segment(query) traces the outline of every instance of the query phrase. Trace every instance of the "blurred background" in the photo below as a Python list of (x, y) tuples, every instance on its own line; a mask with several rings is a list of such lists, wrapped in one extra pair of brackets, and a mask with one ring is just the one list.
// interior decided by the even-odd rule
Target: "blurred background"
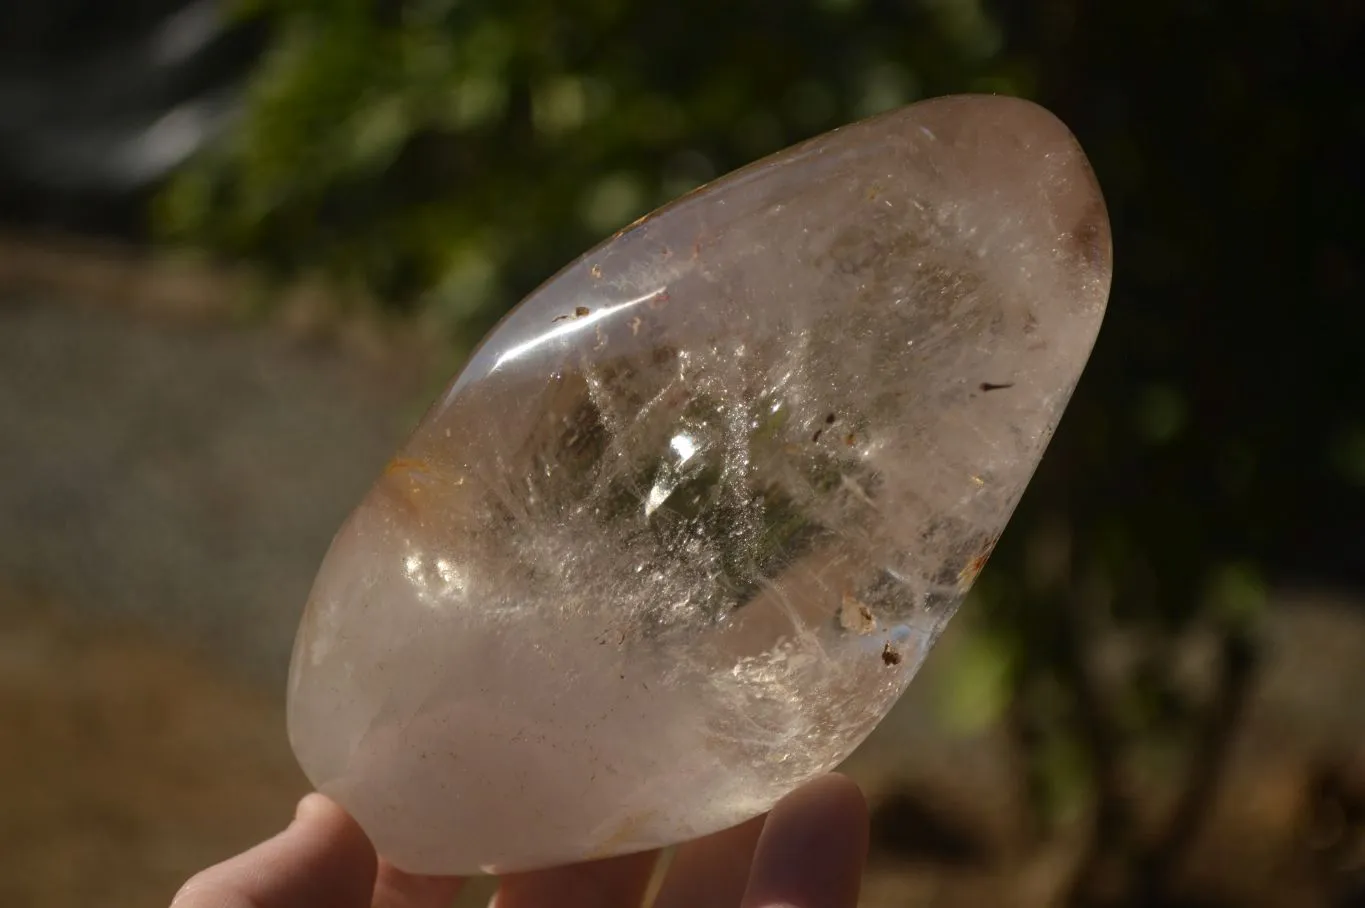
[(1038, 99), (1070, 124), (1091, 156), (1111, 208), (1117, 268), (1110, 311), (1092, 362), (1043, 466), (977, 588), (904, 701), (848, 766), (874, 801), (874, 854), (863, 897), (867, 906), (1365, 906), (1365, 360), (1365, 6), (1353, 0), (1033, 0), (698, 0), (674, 4), (605, 0), (9, 0), (0, 12), (0, 904), (43, 907), (163, 905), (187, 875), (282, 827), (305, 786), (283, 738), (283, 680), (294, 624), (330, 535), (459, 359), (507, 307), (589, 245), (671, 197), (795, 140), (923, 97), (965, 90)]

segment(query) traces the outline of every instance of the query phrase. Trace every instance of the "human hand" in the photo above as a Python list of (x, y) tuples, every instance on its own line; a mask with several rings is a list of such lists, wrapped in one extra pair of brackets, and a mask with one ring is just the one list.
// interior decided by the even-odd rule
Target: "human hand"
[[(840, 775), (819, 778), (787, 796), (766, 816), (678, 847), (652, 908), (855, 908), (868, 839), (867, 808), (857, 786)], [(339, 806), (320, 794), (310, 794), (299, 804), (295, 820), (284, 832), (246, 852), (196, 875), (177, 893), (171, 908), (448, 908), (464, 881), (462, 877), (414, 877), (379, 860), (362, 830)], [(651, 852), (558, 868), (504, 876), (491, 908), (639, 908), (659, 854)]]

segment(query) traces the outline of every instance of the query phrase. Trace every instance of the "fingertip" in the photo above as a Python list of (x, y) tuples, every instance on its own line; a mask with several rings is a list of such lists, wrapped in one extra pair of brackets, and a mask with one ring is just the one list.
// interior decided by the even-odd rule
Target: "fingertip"
[(693, 908), (697, 906), (737, 906), (744, 894), (755, 849), (766, 819), (761, 815), (729, 829), (683, 844), (676, 851), (664, 877), (653, 908)]
[(302, 798), (296, 807), (295, 822), (284, 835), (297, 832), (311, 844), (309, 856), (327, 863), (357, 868), (371, 886), (378, 871), (379, 862), (373, 846), (359, 823), (341, 806), (323, 794), (313, 792)]
[(756, 848), (749, 883), (742, 904), (746, 908), (816, 908), (855, 908), (868, 848), (868, 807), (859, 787), (844, 775), (830, 774), (808, 783), (780, 800), (768, 817)]
[(373, 848), (361, 828), (342, 808), (324, 796), (313, 794), (302, 799), (296, 807), (294, 821), (281, 833), (246, 852), (199, 873), (183, 886), (172, 902), (173, 908), (295, 908), (305, 905), (326, 905), (333, 908), (369, 908), (378, 863)]
[(295, 822), (308, 822), (325, 818), (330, 812), (342, 810), (331, 799), (317, 792), (310, 792), (301, 799), (295, 807)]
[(779, 803), (778, 808), (802, 805), (829, 812), (830, 816), (840, 822), (857, 824), (863, 831), (862, 839), (866, 841), (869, 810), (866, 798), (861, 789), (852, 779), (842, 773), (829, 773), (806, 784)]

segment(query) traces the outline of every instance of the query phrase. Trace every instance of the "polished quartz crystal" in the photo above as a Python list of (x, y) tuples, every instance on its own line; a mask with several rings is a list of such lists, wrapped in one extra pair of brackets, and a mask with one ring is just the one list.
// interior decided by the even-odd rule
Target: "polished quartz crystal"
[(296, 643), (289, 687), (290, 740), (310, 780), (353, 812), (381, 853), (403, 870), (430, 873), (521, 870), (645, 849), (711, 833), (764, 811), (794, 786), (834, 766), (865, 738), (901, 694), (983, 564), (1034, 470), (1086, 361), (1102, 318), (1111, 273), (1109, 229), (1101, 194), (1081, 149), (1060, 121), (1031, 103), (999, 97), (951, 97), (921, 103), (823, 135), (714, 182), (620, 232), (530, 295), (488, 336), (339, 532), (319, 572)]

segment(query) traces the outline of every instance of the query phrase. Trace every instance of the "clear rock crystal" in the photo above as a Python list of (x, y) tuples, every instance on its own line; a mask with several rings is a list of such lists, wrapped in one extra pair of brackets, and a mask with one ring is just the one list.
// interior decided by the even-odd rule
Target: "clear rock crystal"
[(1108, 217), (1085, 155), (1059, 120), (1029, 102), (997, 97), (952, 97), (925, 102), (823, 135), (721, 179), (636, 223), (568, 267), (513, 310), (474, 354), (338, 534), (319, 573), (297, 638), (289, 686), (289, 737), (310, 780), (354, 813), (383, 855), (406, 871), (433, 873), (520, 870), (647, 849), (707, 834), (763, 812), (793, 787), (835, 765), (868, 735), (902, 692), (979, 571), (1032, 474), (1086, 361), (1102, 317), (1111, 273)]

